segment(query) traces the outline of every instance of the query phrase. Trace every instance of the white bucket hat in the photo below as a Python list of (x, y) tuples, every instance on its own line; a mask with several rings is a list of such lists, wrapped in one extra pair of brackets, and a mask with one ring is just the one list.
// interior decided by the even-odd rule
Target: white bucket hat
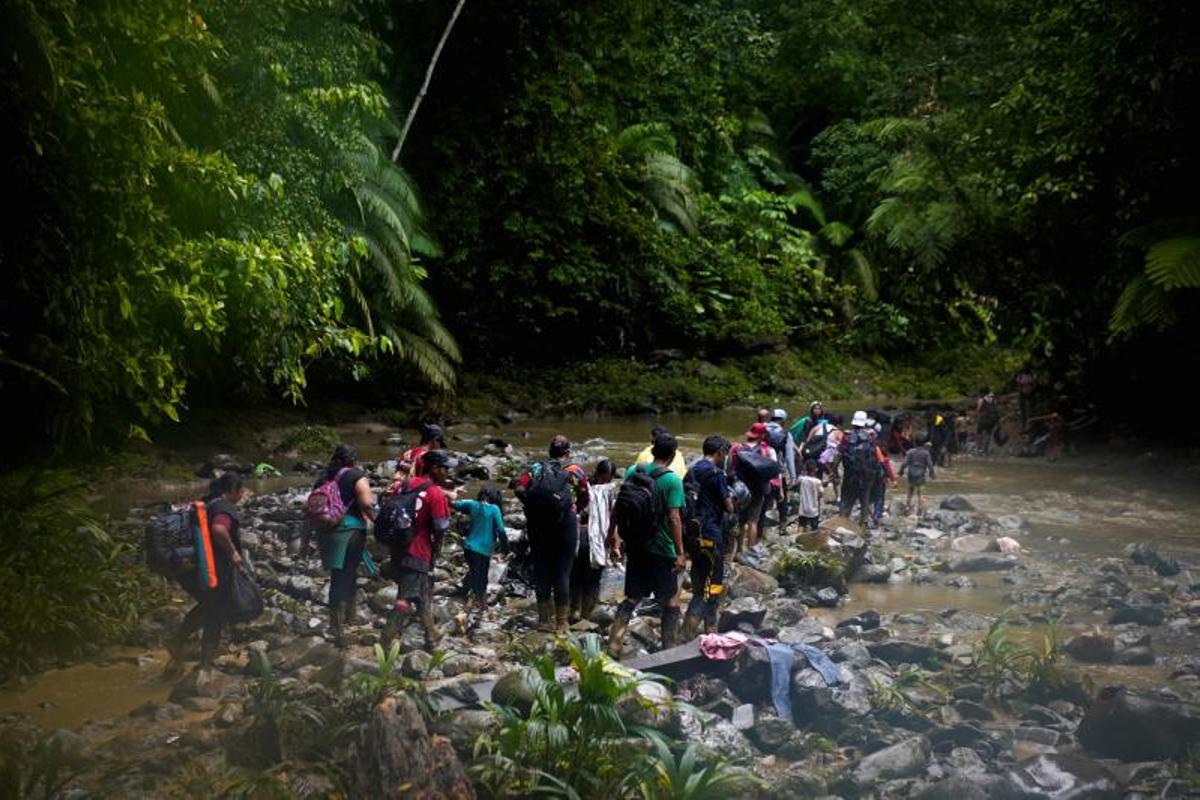
[(852, 419), (852, 427), (863, 427), (867, 425), (868, 418), (865, 411), (860, 410), (855, 412)]

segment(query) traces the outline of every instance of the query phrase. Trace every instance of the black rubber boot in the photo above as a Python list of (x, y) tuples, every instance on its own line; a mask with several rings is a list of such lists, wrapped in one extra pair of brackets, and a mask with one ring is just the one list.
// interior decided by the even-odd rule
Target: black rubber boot
[(678, 643), (678, 639), (681, 613), (678, 607), (670, 606), (666, 606), (662, 612), (661, 625), (661, 635), (662, 649), (669, 649), (675, 647)]

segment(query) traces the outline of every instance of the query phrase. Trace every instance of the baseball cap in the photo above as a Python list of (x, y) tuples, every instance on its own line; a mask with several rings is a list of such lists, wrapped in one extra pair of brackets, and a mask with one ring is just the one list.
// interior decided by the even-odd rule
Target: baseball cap
[(755, 440), (765, 438), (767, 434), (767, 429), (765, 423), (755, 422), (746, 433), (747, 439)]
[(779, 421), (781, 422), (787, 420), (787, 413), (785, 409), (780, 408), (776, 408), (773, 412), (772, 417), (772, 421)]
[(425, 471), (435, 467), (443, 466), (450, 470), (454, 470), (457, 466), (457, 460), (452, 457), (446, 450), (438, 449), (427, 451), (422, 457)]

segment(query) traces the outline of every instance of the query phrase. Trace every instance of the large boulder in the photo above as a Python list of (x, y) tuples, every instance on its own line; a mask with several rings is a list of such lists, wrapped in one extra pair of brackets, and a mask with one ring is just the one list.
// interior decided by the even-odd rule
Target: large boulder
[(1098, 630), (1094, 630), (1067, 639), (1063, 645), (1063, 649), (1077, 660), (1086, 663), (1112, 663), (1115, 653), (1115, 642), (1113, 637)]
[(939, 507), (944, 510), (963, 512), (975, 511), (975, 508), (970, 501), (960, 495), (955, 495), (942, 500)]
[(1085, 748), (1098, 756), (1126, 761), (1147, 761), (1171, 759), (1182, 756), (1189, 744), (1200, 740), (1200, 707), (1176, 700), (1132, 693), (1119, 686), (1110, 686), (1101, 690), (1096, 700), (1088, 710), (1078, 728), (1078, 738)]
[(1161, 605), (1145, 603), (1129, 604), (1123, 603), (1114, 609), (1108, 620), (1109, 624), (1133, 623), (1150, 626), (1162, 625), (1166, 617), (1165, 609)]
[(676, 709), (679, 714), (683, 740), (698, 743), (705, 753), (715, 758), (720, 758), (736, 764), (750, 763), (759, 757), (759, 753), (742, 732), (729, 721), (716, 714), (704, 711), (686, 703), (676, 703)]
[(996, 554), (984, 553), (964, 554), (950, 559), (946, 566), (950, 572), (965, 573), (991, 571), (1004, 571), (1013, 569), (1017, 566), (1017, 562), (1013, 557)]
[(874, 642), (866, 645), (872, 656), (893, 665), (904, 663), (917, 664), (924, 664), (937, 662), (940, 657), (938, 650), (932, 646), (896, 639)]
[(387, 698), (374, 708), (366, 724), (359, 729), (352, 745), (354, 792), (361, 797), (433, 800), (437, 798), (470, 799), (476, 796), (450, 740), (440, 736), (430, 736), (418, 709), (411, 699), (402, 695)]
[(1121, 797), (1117, 783), (1109, 771), (1101, 765), (1084, 757), (1071, 754), (1052, 753), (1038, 756), (1022, 763), (1008, 772), (1005, 776), (1011, 796), (1031, 800), (1102, 800)]

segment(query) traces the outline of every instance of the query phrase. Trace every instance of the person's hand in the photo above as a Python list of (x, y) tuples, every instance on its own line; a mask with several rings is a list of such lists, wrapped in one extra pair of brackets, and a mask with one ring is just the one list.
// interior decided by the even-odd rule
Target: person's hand
[(674, 565), (674, 572), (680, 573), (686, 570), (686, 555), (680, 552), (676, 557)]

